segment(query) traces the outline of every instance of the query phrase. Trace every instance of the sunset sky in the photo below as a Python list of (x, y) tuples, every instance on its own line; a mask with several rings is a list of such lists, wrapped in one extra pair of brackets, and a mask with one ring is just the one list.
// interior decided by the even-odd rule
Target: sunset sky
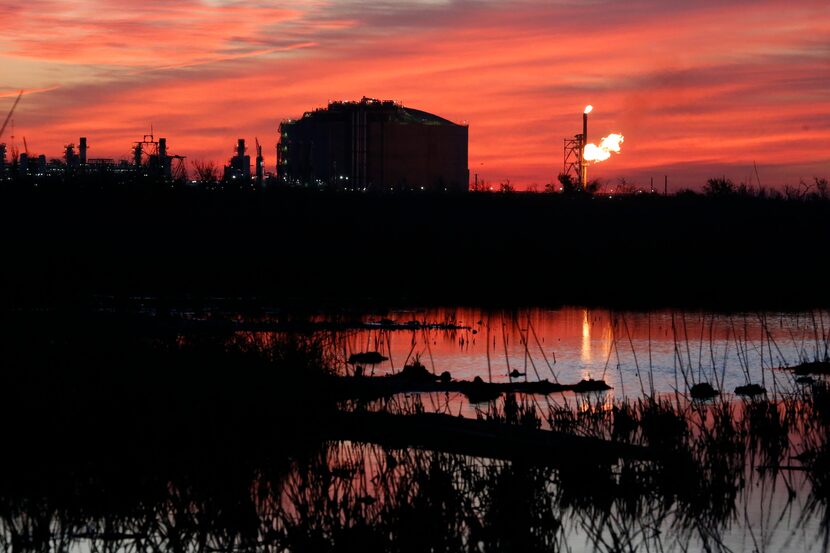
[[(63, 144), (88, 136), (91, 157), (129, 157), (130, 144), (154, 127), (157, 136), (166, 136), (173, 153), (225, 163), (238, 136), (264, 143), (267, 170), (274, 171), (277, 123), (334, 100), (370, 97), (393, 100), (470, 125), (469, 170), (494, 184), (508, 179), (519, 187), (542, 187), (562, 171), (562, 140), (580, 131), (583, 106), (593, 104), (590, 133), (593, 140), (616, 131), (626, 136), (621, 153), (590, 169), (590, 176), (647, 184), (668, 174), (671, 188), (700, 186), (707, 177), (725, 175), (740, 183), (750, 177), (756, 162), (762, 186), (781, 186), (817, 176), (830, 177), (830, 1), (668, 1), (347, 0), (286, 2), (199, 0), (92, 1), (0, 0), (0, 116), (4, 118), (19, 89), (27, 90), (14, 115), (17, 147), (25, 135), (31, 152), (59, 158)], [(10, 143), (10, 128), (1, 140)]]

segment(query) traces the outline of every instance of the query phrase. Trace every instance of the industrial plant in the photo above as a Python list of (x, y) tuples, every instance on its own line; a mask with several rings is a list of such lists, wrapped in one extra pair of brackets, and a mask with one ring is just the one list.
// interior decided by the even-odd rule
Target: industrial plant
[[(226, 165), (217, 167), (213, 161), (196, 160), (192, 163), (195, 180), (190, 180), (185, 156), (170, 153), (166, 137), (156, 138), (153, 128), (139, 140), (132, 143), (130, 160), (90, 157), (88, 137), (80, 137), (77, 149), (75, 143), (65, 144), (61, 158), (48, 159), (45, 155), (31, 152), (24, 136), (22, 152), (15, 143), (13, 114), (22, 96), (22, 91), (15, 100), (0, 129), (0, 140), (11, 121), (11, 145), (0, 141), (0, 180), (28, 182), (58, 182), (92, 176), (100, 185), (109, 182), (136, 183), (186, 183), (215, 188), (249, 189), (267, 186), (296, 187), (346, 191), (402, 191), (467, 192), (470, 184), (468, 164), (468, 126), (389, 100), (380, 100), (364, 97), (358, 101), (337, 101), (305, 113), (298, 119), (286, 119), (279, 124), (275, 173), (266, 172), (262, 144), (255, 137), (256, 153), (253, 164), (244, 138), (238, 138)], [(619, 152), (624, 137), (617, 133), (608, 134), (596, 144), (588, 143), (588, 118), (594, 107), (587, 105), (582, 114), (582, 132), (564, 140), (564, 164), (559, 178), (563, 191), (589, 191), (588, 170), (590, 164), (600, 162)], [(479, 190), (477, 174), (475, 190)]]
[(285, 184), (355, 190), (400, 190), (467, 191), (469, 182), (468, 159), (468, 127), (426, 112), (404, 106), (393, 101), (364, 98), (359, 101), (330, 103), (327, 107), (305, 113), (300, 119), (284, 121), (279, 127), (280, 139), (277, 149), (277, 177)]
[(132, 145), (132, 160), (116, 160), (112, 158), (94, 158), (88, 156), (89, 147), (87, 137), (80, 137), (77, 151), (74, 142), (64, 146), (62, 158), (47, 159), (47, 155), (30, 153), (24, 137), (24, 151), (20, 151), (15, 147), (11, 147), (11, 159), (7, 159), (7, 147), (5, 143), (0, 143), (0, 177), (30, 179), (35, 181), (79, 176), (83, 175), (110, 176), (122, 175), (160, 181), (186, 180), (185, 156), (169, 154), (166, 138), (156, 138), (150, 133)]
[(171, 153), (167, 138), (157, 137), (151, 125), (149, 133), (132, 143), (128, 159), (99, 158), (89, 157), (90, 143), (86, 137), (65, 145), (60, 159), (31, 152), (24, 136), (22, 151), (18, 147), (14, 136), (12, 116), (23, 92), (16, 99), (0, 130), (0, 140), (11, 119), (11, 148), (0, 142), (0, 179), (32, 183), (47, 182), (54, 183), (94, 176), (97, 183), (113, 182), (198, 183), (225, 187), (246, 188), (267, 185), (294, 186), (356, 191), (419, 191), (466, 192), (469, 184), (468, 155), (468, 127), (427, 112), (407, 107), (393, 101), (363, 98), (359, 101), (332, 102), (326, 107), (307, 112), (299, 119), (283, 121), (279, 126), (279, 138), (276, 147), (276, 174), (266, 173), (260, 140), (255, 138), (256, 154), (252, 171), (252, 157), (247, 151), (245, 138), (238, 138), (232, 155), (225, 166), (218, 168), (211, 162), (196, 161), (192, 165), (198, 180), (189, 180), (185, 156)]
[[(251, 160), (250, 155), (247, 155), (247, 149), (245, 143), (245, 139), (241, 138), (237, 140), (236, 153), (229, 161), (229, 165), (225, 166), (223, 174), (225, 182), (252, 183), (251, 166)], [(262, 146), (256, 138), (256, 145), (255, 175), (253, 183), (260, 185), (264, 184), (265, 172), (264, 158), (262, 154)]]
[[(72, 178), (83, 175), (141, 177), (158, 181), (186, 180), (187, 176), (184, 156), (169, 154), (166, 137), (156, 140), (151, 127), (150, 134), (144, 135), (142, 139), (133, 143), (132, 150), (132, 161), (109, 158), (92, 158), (88, 156), (89, 146), (87, 137), (80, 137), (77, 151), (74, 143), (64, 145), (62, 158), (53, 158), (47, 161), (47, 156), (43, 154), (36, 155), (30, 152), (25, 136), (22, 138), (24, 150), (20, 151), (15, 143), (13, 130), (11, 134), (12, 141), (10, 151), (5, 142), (0, 142), (0, 179), (32, 181), (34, 182)], [(23, 95), (22, 90), (16, 98), (0, 129), (0, 140), (11, 120), (13, 128), (14, 124), (12, 117)], [(11, 160), (6, 158), (10, 152)]]
[(589, 162), (599, 162), (608, 159), (612, 153), (620, 153), (620, 146), (624, 140), (623, 134), (613, 133), (603, 138), (598, 146), (588, 142), (588, 116), (593, 110), (593, 106), (589, 105), (584, 108), (582, 119), (582, 133), (574, 135), (574, 138), (564, 138), (564, 156), (563, 171), (560, 176), (560, 180), (576, 183), (578, 190), (584, 191), (588, 190), (588, 168)]

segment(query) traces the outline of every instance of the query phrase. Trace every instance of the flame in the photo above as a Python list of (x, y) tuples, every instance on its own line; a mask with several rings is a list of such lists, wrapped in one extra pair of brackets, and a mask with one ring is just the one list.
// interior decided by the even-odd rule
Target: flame
[(612, 153), (620, 153), (620, 146), (624, 140), (623, 135), (614, 133), (603, 138), (598, 146), (592, 143), (586, 145), (584, 149), (584, 160), (589, 161), (598, 162), (606, 160), (610, 157)]
[(587, 105), (584, 110), (585, 115), (586, 114), (588, 114), (593, 110), (593, 106), (591, 105)]

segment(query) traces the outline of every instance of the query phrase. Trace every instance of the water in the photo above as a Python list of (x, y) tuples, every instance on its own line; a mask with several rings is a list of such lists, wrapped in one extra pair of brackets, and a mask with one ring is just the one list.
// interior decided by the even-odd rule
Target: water
[[(300, 551), (304, 550), (451, 551), (790, 551), (819, 552), (828, 550), (830, 527), (827, 468), (813, 468), (791, 457), (806, 450), (827, 452), (829, 411), (791, 395), (802, 388), (780, 367), (827, 356), (830, 321), (828, 312), (721, 314), (665, 311), (641, 313), (582, 308), (499, 310), (449, 307), (376, 313), (326, 313), (302, 320), (276, 312), (256, 316), (214, 312), (203, 318), (227, 317), (240, 324), (234, 338), (260, 345), (284, 339), (291, 324), (320, 338), (339, 373), (355, 370), (346, 361), (353, 352), (377, 351), (390, 358), (366, 370), (378, 376), (395, 373), (416, 358), (435, 372), (449, 371), (455, 379), (508, 382), (511, 369), (524, 373), (526, 379), (575, 383), (583, 378), (605, 379), (614, 389), (586, 399), (571, 393), (531, 398), (542, 411), (556, 405), (598, 411), (609, 425), (614, 402), (685, 393), (692, 382), (709, 381), (731, 400), (733, 387), (751, 382), (765, 386), (773, 399), (789, 402), (782, 450), (754, 442), (745, 412), (751, 404), (733, 401), (735, 432), (714, 431), (713, 414), (720, 404), (704, 404), (706, 422), (703, 426), (685, 401), (688, 441), (672, 453), (690, 462), (621, 460), (612, 466), (512, 462), (346, 441), (292, 443), (283, 430), (302, 423), (269, 403), (262, 419), (246, 420), (244, 401), (232, 403), (232, 411), (216, 411), (251, 423), (255, 431), (243, 432), (232, 423), (222, 430), (170, 408), (170, 428), (152, 428), (164, 436), (200, 431), (208, 438), (195, 458), (190, 450), (154, 452), (136, 461), (120, 458), (128, 439), (85, 460), (83, 451), (62, 450), (31, 467), (0, 480), (0, 549), (12, 551)], [(471, 405), (463, 394), (414, 394), (425, 408), (474, 418), (482, 405)], [(190, 405), (205, 408), (228, 399), (208, 385), (208, 399)], [(428, 323), (413, 328), (371, 325), (381, 320)], [(248, 380), (229, 378), (227, 390), (244, 394)], [(155, 399), (175, 403), (183, 398), (162, 393)], [(219, 363), (193, 370), (220, 371), (228, 369)], [(185, 345), (192, 336), (183, 332), (175, 341)], [(134, 422), (137, 428), (148, 425), (140, 413)], [(785, 466), (781, 471), (760, 470), (767, 466)], [(279, 379), (270, 379), (269, 386), (286, 385)], [(225, 340), (224, 335), (199, 340)]]
[[(696, 494), (696, 481), (672, 494), (660, 489), (641, 489), (627, 494), (604, 484), (615, 480), (614, 472), (588, 472), (568, 476), (550, 468), (440, 454), (413, 449), (393, 449), (338, 441), (297, 459), (284, 469), (270, 467), (247, 476), (229, 467), (195, 474), (202, 477), (165, 480), (157, 475), (137, 474), (144, 493), (137, 502), (105, 499), (118, 488), (99, 490), (75, 503), (55, 506), (48, 495), (37, 502), (22, 502), (0, 511), (0, 539), (8, 551), (67, 551), (82, 553), (94, 551), (423, 551), (543, 551), (566, 552), (705, 551), (724, 552), (794, 551), (809, 553), (827, 551), (827, 506), (810, 500), (809, 485), (803, 472), (765, 477), (751, 470), (727, 476), (713, 494), (708, 483)], [(585, 479), (595, 479), (601, 486), (587, 485)], [(692, 475), (674, 475), (689, 480)]]
[[(707, 381), (726, 394), (747, 383), (759, 383), (771, 393), (794, 388), (791, 374), (776, 369), (827, 356), (830, 339), (830, 316), (827, 312), (714, 314), (664, 311), (641, 313), (567, 307), (553, 310), (537, 308), (509, 311), (494, 311), (472, 308), (444, 308), (364, 314), (357, 318), (367, 324), (385, 319), (399, 323), (414, 321), (430, 324), (448, 323), (460, 328), (420, 328), (413, 330), (374, 328), (325, 332), (327, 343), (343, 373), (353, 369), (344, 362), (354, 352), (377, 351), (390, 359), (366, 369), (376, 376), (392, 374), (416, 359), (437, 374), (448, 370), (456, 380), (471, 380), (477, 376), (486, 381), (507, 382), (512, 369), (525, 374), (517, 380), (537, 381), (544, 379), (571, 384), (589, 378), (605, 380), (614, 389), (606, 394), (608, 400), (643, 397), (647, 395), (685, 392), (694, 383)], [(274, 339), (270, 333), (252, 333), (254, 341)], [(337, 316), (317, 316), (316, 322), (336, 320)]]

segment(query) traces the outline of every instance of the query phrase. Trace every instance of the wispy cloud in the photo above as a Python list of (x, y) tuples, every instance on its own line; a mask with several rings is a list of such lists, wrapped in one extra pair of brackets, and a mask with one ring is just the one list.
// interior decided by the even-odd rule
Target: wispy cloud
[(778, 2), (656, 2), (431, 1), (369, 2), (365, 0), (294, 2), (286, 10), (271, 2), (147, 1), (137, 11), (133, 2), (80, 0), (70, 3), (41, 0), (13, 4), (0, 0), (10, 16), (0, 19), (0, 61), (16, 69), (0, 75), (0, 99), (21, 88), (63, 86), (21, 101), (16, 122), (42, 149), (58, 152), (61, 144), (84, 134), (101, 155), (120, 156), (151, 121), (170, 138), (171, 145), (186, 155), (226, 160), (236, 136), (259, 137), (265, 144), (276, 141), (277, 122), (335, 99), (355, 99), (365, 95), (395, 99), (470, 125), (470, 168), (492, 182), (508, 178), (519, 185), (551, 181), (561, 168), (562, 138), (578, 132), (582, 107), (592, 102), (591, 133), (624, 132), (626, 139), (622, 154), (592, 170), (596, 176), (641, 178), (678, 170), (674, 183), (699, 184), (706, 170), (741, 178), (753, 160), (782, 183), (811, 176), (804, 171), (830, 172), (830, 87), (830, 4), (802, 0), (782, 8)]

